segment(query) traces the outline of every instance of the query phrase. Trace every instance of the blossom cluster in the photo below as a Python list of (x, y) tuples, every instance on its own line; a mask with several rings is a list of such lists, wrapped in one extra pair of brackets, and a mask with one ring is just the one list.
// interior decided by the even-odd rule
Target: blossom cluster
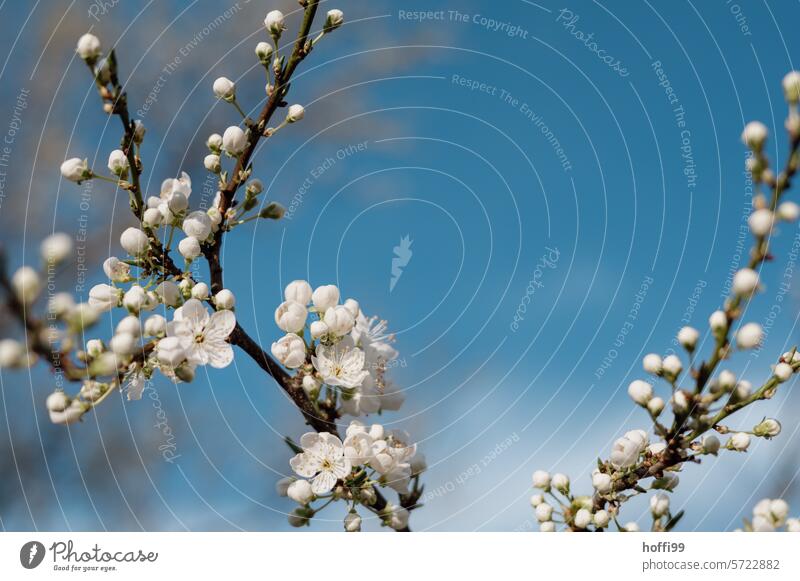
[[(290, 460), (291, 469), (301, 478), (287, 477), (277, 483), (278, 494), (289, 497), (300, 505), (288, 516), (291, 526), (304, 526), (321, 510), (337, 499), (343, 501), (350, 507), (343, 523), (346, 531), (355, 532), (361, 529), (362, 518), (356, 509), (359, 505), (377, 514), (383, 524), (397, 530), (406, 529), (410, 512), (401, 504), (386, 503), (382, 508), (377, 508), (376, 487), (392, 489), (402, 496), (410, 495), (411, 487), (417, 489), (419, 476), (427, 468), (424, 456), (406, 433), (394, 430), (388, 431), (380, 424), (366, 425), (354, 419), (348, 426), (344, 442), (337, 436), (327, 432), (303, 434), (299, 444), (300, 452)], [(313, 506), (314, 501), (321, 501), (321, 505)]]
[[(639, 531), (637, 523), (620, 524), (619, 513), (624, 503), (636, 496), (650, 492), (651, 531), (670, 531), (676, 526), (683, 513), (671, 514), (669, 495), (679, 484), (678, 472), (686, 465), (700, 463), (705, 455), (747, 452), (753, 438), (772, 439), (781, 433), (781, 424), (777, 419), (765, 418), (752, 427), (732, 426), (725, 422), (741, 409), (762, 400), (774, 397), (781, 385), (791, 380), (800, 368), (800, 353), (794, 348), (780, 356), (772, 367), (767, 379), (758, 388), (722, 365), (736, 353), (759, 347), (765, 334), (758, 323), (741, 321), (746, 306), (762, 289), (761, 268), (772, 257), (768, 248), (778, 222), (795, 222), (800, 216), (800, 205), (783, 199), (800, 164), (798, 149), (800, 142), (800, 73), (793, 71), (784, 77), (783, 86), (789, 110), (785, 124), (792, 147), (785, 168), (776, 176), (764, 151), (769, 131), (759, 122), (747, 123), (741, 139), (751, 152), (746, 163), (757, 189), (748, 223), (754, 241), (749, 263), (734, 274), (730, 294), (722, 308), (710, 314), (706, 332), (687, 326), (678, 330), (677, 341), (685, 351), (686, 361), (677, 352), (664, 356), (652, 352), (643, 358), (642, 367), (653, 379), (636, 379), (628, 385), (628, 396), (644, 411), (652, 425), (652, 437), (647, 429), (630, 430), (615, 441), (607, 458), (599, 459), (591, 477), (593, 493), (589, 495), (572, 495), (568, 476), (538, 470), (533, 475), (533, 487), (543, 491), (530, 499), (542, 531), (555, 531), (559, 522), (566, 531), (596, 531), (614, 525), (621, 531)], [(783, 525), (788, 509), (782, 500), (760, 502), (750, 528), (757, 530), (767, 530)], [(710, 339), (714, 349), (708, 359), (694, 365), (696, 352), (706, 338)], [(550, 495), (555, 502), (549, 503), (544, 495)], [(795, 520), (787, 529), (796, 530)]]
[(773, 532), (783, 530), (790, 532), (800, 532), (800, 518), (789, 518), (790, 507), (787, 502), (781, 499), (773, 499), (765, 498), (760, 501), (754, 506), (751, 520), (745, 519), (744, 528), (735, 530), (738, 532)]

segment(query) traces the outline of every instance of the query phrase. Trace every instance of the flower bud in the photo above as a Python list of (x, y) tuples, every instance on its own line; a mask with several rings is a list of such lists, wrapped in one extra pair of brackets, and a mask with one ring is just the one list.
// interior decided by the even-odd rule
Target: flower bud
[(694, 327), (686, 326), (681, 328), (677, 336), (679, 342), (688, 352), (693, 352), (699, 338), (699, 333)]
[(547, 490), (550, 488), (551, 480), (550, 474), (547, 471), (538, 470), (533, 473), (532, 477), (533, 487), (538, 488), (543, 490)]
[(24, 304), (30, 304), (34, 302), (39, 295), (41, 288), (41, 280), (37, 271), (31, 267), (27, 266), (22, 266), (12, 275), (11, 283), (14, 293), (19, 301)]
[(216, 310), (232, 310), (235, 305), (235, 296), (233, 292), (228, 289), (221, 289), (214, 297), (214, 303)]
[(292, 301), (300, 304), (304, 306), (310, 302), (313, 294), (312, 288), (308, 282), (304, 280), (294, 280), (285, 287), (284, 294), (285, 301)]
[(102, 341), (98, 339), (92, 339), (87, 341), (85, 349), (86, 353), (89, 357), (94, 358), (98, 356), (106, 350)]
[(129, 166), (128, 159), (123, 151), (119, 149), (116, 149), (111, 152), (108, 159), (108, 168), (114, 175), (122, 177), (128, 170)]
[(727, 315), (722, 310), (716, 310), (709, 318), (709, 323), (710, 327), (714, 332), (723, 331), (727, 329), (728, 324)]
[(656, 375), (660, 374), (662, 370), (662, 358), (656, 354), (652, 353), (647, 355), (643, 359), (643, 369), (647, 372)]
[(262, 65), (268, 65), (272, 55), (273, 51), (273, 47), (269, 43), (261, 41), (257, 44), (255, 48), (255, 53)]
[(585, 529), (591, 524), (592, 520), (592, 513), (588, 510), (584, 508), (578, 510), (574, 518), (574, 523), (575, 527), (581, 529)]
[(594, 514), (593, 519), (595, 526), (599, 528), (605, 528), (608, 524), (610, 520), (610, 517), (607, 511), (603, 510), (599, 510)]
[(322, 285), (324, 286), (317, 287), (312, 294), (312, 301), (314, 306), (318, 312), (324, 312), (328, 309), (337, 305), (339, 301), (340, 295), (339, 289), (334, 285)]
[[(321, 382), (312, 375), (305, 375), (302, 381), (302, 385), (303, 389), (307, 395), (313, 399), (318, 393), (321, 386)], [(305, 357), (303, 353), (303, 362)], [(296, 362), (296, 359), (291, 362)], [(302, 361), (299, 363), (302, 364)]]
[(213, 133), (207, 138), (206, 144), (209, 149), (212, 153), (220, 154), (223, 144), (223, 137), (217, 133)]
[(93, 174), (88, 168), (88, 160), (77, 158), (71, 158), (66, 160), (61, 164), (60, 169), (61, 173), (64, 178), (77, 183), (80, 183), (84, 180), (92, 178)]
[(122, 289), (118, 289), (109, 285), (103, 284), (98, 284), (90, 289), (88, 302), (90, 306), (101, 312), (108, 311), (121, 304), (123, 293)]
[(77, 44), (76, 51), (80, 58), (84, 60), (91, 61), (95, 60), (101, 53), (101, 44), (99, 39), (94, 34), (86, 33), (80, 37)]
[(186, 353), (180, 341), (177, 337), (170, 336), (164, 338), (159, 341), (156, 347), (156, 356), (161, 364), (174, 368), (180, 365), (186, 358)]
[(670, 377), (674, 378), (678, 376), (681, 372), (683, 368), (681, 360), (675, 355), (670, 355), (665, 357), (662, 363), (662, 371)]
[(770, 418), (764, 420), (753, 428), (754, 436), (769, 438), (775, 437), (781, 433), (781, 424), (777, 420)]
[(163, 316), (156, 314), (150, 316), (145, 320), (144, 327), (144, 334), (151, 337), (156, 337), (163, 336), (166, 332), (167, 324), (166, 320)]
[(353, 315), (346, 307), (339, 305), (339, 306), (328, 308), (325, 313), (324, 317), (324, 321), (330, 332), (340, 336), (347, 335), (353, 328), (355, 321)]
[(307, 309), (302, 304), (292, 301), (285, 301), (276, 309), (274, 317), (277, 326), (284, 331), (288, 333), (299, 333), (305, 326), (307, 318)]
[(361, 530), (362, 518), (352, 509), (346, 516), (344, 520), (344, 528), (346, 532), (360, 532)]
[(323, 321), (313, 321), (310, 325), (310, 332), (313, 339), (318, 339), (328, 334), (329, 330), (328, 325)]
[(145, 309), (149, 301), (149, 297), (143, 288), (138, 285), (132, 285), (128, 291), (124, 293), (123, 300), (123, 304), (130, 312), (137, 313), (142, 310)]
[(112, 352), (117, 355), (124, 356), (133, 354), (137, 347), (137, 342), (136, 337), (129, 333), (118, 333), (113, 336), (109, 342), (109, 346)]
[(769, 209), (764, 208), (753, 211), (748, 219), (748, 224), (753, 235), (757, 237), (766, 237), (771, 231), (774, 218), (772, 213)]
[(201, 248), (198, 239), (192, 236), (188, 236), (180, 241), (178, 246), (178, 250), (185, 260), (190, 261), (198, 257), (201, 253)]
[(560, 492), (567, 494), (569, 490), (570, 483), (569, 478), (565, 475), (561, 473), (557, 473), (552, 476), (551, 482), (551, 486)]
[(204, 167), (209, 171), (213, 173), (219, 173), (221, 170), (221, 164), (220, 155), (211, 153), (205, 156), (204, 161)]
[(150, 243), (148, 237), (141, 229), (133, 227), (129, 227), (121, 234), (120, 241), (121, 246), (132, 256), (139, 256), (145, 253), (149, 248)]
[(71, 254), (72, 248), (72, 238), (65, 233), (54, 233), (44, 239), (40, 245), (40, 249), (43, 260), (48, 264), (58, 264), (64, 261)]
[(720, 448), (720, 442), (718, 438), (714, 435), (706, 435), (702, 440), (702, 449), (704, 453), (709, 454), (716, 455)]
[(800, 99), (800, 72), (796, 71), (790, 71), (783, 79), (782, 84), (786, 101), (792, 104), (797, 104)]
[(635, 380), (628, 386), (628, 393), (632, 400), (639, 405), (644, 406), (648, 403), (653, 396), (653, 389), (651, 384), (641, 380)]
[(211, 220), (206, 212), (198, 210), (190, 213), (184, 220), (181, 227), (187, 236), (196, 238), (199, 241), (206, 241), (211, 234), (212, 228)]
[(343, 24), (344, 20), (344, 16), (342, 11), (338, 9), (332, 9), (327, 12), (324, 30), (326, 33), (331, 32), (339, 27)]
[(248, 143), (246, 134), (239, 126), (230, 126), (225, 131), (222, 138), (222, 147), (230, 157), (238, 157), (245, 149)]
[(265, 26), (270, 35), (277, 41), (277, 40), (285, 29), (285, 19), (283, 13), (278, 10), (273, 10), (268, 13), (264, 21)]
[(756, 121), (752, 121), (747, 124), (744, 129), (742, 135), (742, 139), (743, 143), (755, 151), (760, 151), (762, 148), (768, 136), (768, 129), (763, 123)]
[(555, 532), (556, 528), (555, 527), (555, 523), (551, 521), (548, 521), (540, 523), (540, 532), (546, 533)]
[(612, 490), (613, 482), (611, 476), (607, 474), (599, 472), (595, 472), (592, 476), (592, 485), (596, 491), (600, 494), (606, 494)]
[(293, 123), (303, 119), (304, 115), (304, 107), (298, 104), (292, 104), (288, 109), (286, 120), (289, 123)]
[(130, 266), (115, 257), (109, 257), (103, 264), (103, 270), (107, 277), (114, 282), (127, 282), (130, 278)]
[(263, 219), (269, 219), (278, 220), (282, 218), (285, 214), (285, 208), (280, 204), (276, 202), (271, 202), (259, 212), (259, 217)]
[(744, 349), (751, 349), (756, 347), (761, 343), (763, 336), (763, 331), (761, 327), (758, 323), (748, 323), (740, 327), (736, 335), (736, 341), (739, 348)]
[(647, 402), (647, 408), (650, 413), (656, 418), (663, 410), (665, 406), (664, 400), (660, 397), (654, 397)]
[(743, 432), (739, 432), (732, 435), (727, 444), (726, 447), (737, 451), (746, 451), (750, 444), (750, 438), (749, 434)]
[(151, 228), (156, 228), (162, 224), (164, 217), (162, 213), (159, 209), (155, 208), (149, 208), (143, 213), (142, 222), (145, 227)]
[(218, 77), (213, 84), (213, 92), (217, 98), (231, 103), (235, 98), (235, 83), (226, 77)]
[(776, 365), (774, 369), (773, 374), (781, 383), (789, 380), (794, 372), (793, 368), (788, 363), (781, 362)]
[(657, 494), (650, 497), (650, 510), (654, 518), (660, 518), (668, 513), (669, 509), (669, 497), (664, 494)]
[(307, 480), (299, 479), (290, 484), (287, 490), (287, 496), (299, 504), (303, 505), (307, 504), (313, 500), (315, 496), (312, 490), (310, 483)]
[(551, 520), (552, 515), (553, 511), (553, 507), (544, 501), (535, 508), (535, 513), (537, 520), (541, 523), (543, 523)]

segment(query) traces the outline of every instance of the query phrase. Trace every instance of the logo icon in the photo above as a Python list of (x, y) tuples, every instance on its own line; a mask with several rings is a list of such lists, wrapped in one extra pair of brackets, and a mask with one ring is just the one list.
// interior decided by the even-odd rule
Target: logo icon
[(46, 553), (44, 545), (37, 541), (29, 541), (23, 545), (20, 551), (20, 561), (22, 566), (27, 569), (33, 569), (40, 565), (44, 558)]
[(411, 247), (413, 243), (409, 235), (405, 235), (400, 241), (399, 245), (393, 248), (394, 256), (392, 259), (392, 263), (390, 285), (390, 293), (392, 292), (403, 273), (403, 268), (408, 265), (413, 254)]

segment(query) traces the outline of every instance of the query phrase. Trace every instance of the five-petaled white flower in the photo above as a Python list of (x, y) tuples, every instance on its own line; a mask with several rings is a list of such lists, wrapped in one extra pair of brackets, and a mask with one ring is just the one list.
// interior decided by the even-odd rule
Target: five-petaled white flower
[(351, 469), (351, 462), (345, 455), (345, 450), (341, 441), (338, 437), (326, 432), (319, 433), (306, 433), (301, 437), (300, 444), (304, 451), (298, 454), (289, 461), (293, 470), (300, 476), (311, 479), (312, 491), (316, 494), (324, 494), (333, 489), (337, 481), (347, 476)]
[(216, 368), (223, 368), (230, 364), (234, 356), (232, 346), (226, 341), (237, 323), (233, 311), (217, 311), (210, 315), (203, 304), (198, 299), (188, 299), (183, 306), (175, 310), (174, 319), (168, 324), (167, 334), (178, 338), (185, 352), (187, 361), (192, 365), (210, 365)]
[(394, 336), (387, 332), (388, 326), (386, 320), (381, 320), (376, 317), (367, 318), (364, 314), (359, 312), (354, 326), (352, 332), (353, 338), (358, 346), (364, 350), (367, 362), (371, 364), (376, 364), (382, 361), (387, 362), (393, 360), (398, 356), (398, 352), (391, 344), (394, 340)]
[(318, 345), (316, 355), (312, 357), (312, 363), (322, 377), (324, 383), (333, 386), (339, 386), (352, 389), (360, 386), (369, 373), (364, 369), (365, 355), (363, 351), (353, 345), (352, 339), (347, 337), (334, 346)]

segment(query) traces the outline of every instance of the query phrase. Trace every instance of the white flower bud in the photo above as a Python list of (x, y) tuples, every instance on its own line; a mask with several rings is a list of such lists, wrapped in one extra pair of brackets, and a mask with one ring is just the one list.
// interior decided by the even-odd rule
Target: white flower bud
[(312, 295), (312, 301), (318, 312), (325, 312), (329, 308), (336, 306), (338, 303), (340, 295), (338, 287), (334, 285), (325, 285), (316, 288)]
[(139, 285), (132, 285), (129, 290), (124, 293), (123, 300), (123, 306), (133, 313), (137, 313), (145, 308), (149, 300), (149, 298), (145, 290)]
[(207, 147), (214, 153), (219, 153), (223, 146), (223, 137), (216, 133), (212, 133), (208, 138), (206, 142)]
[(226, 77), (218, 77), (213, 84), (213, 93), (218, 98), (230, 102), (235, 99), (235, 83)]
[(122, 176), (129, 168), (129, 163), (124, 151), (117, 149), (111, 152), (108, 159), (108, 168), (115, 176)]
[(137, 119), (133, 121), (133, 139), (135, 143), (140, 144), (142, 143), (146, 132), (146, 129), (142, 121)]
[(301, 507), (296, 509), (288, 515), (288, 522), (290, 526), (298, 528), (308, 525), (311, 515), (305, 508)]
[(719, 388), (724, 391), (729, 391), (733, 389), (736, 384), (736, 378), (735, 374), (728, 370), (724, 370), (719, 373), (718, 382)]
[(273, 52), (273, 47), (269, 43), (261, 41), (257, 44), (255, 48), (255, 53), (259, 59), (260, 62), (265, 65), (269, 63)]
[(155, 289), (155, 293), (159, 301), (167, 306), (176, 307), (179, 305), (182, 297), (182, 293), (179, 287), (173, 282), (168, 280), (160, 283)]
[(542, 494), (535, 494), (530, 497), (530, 505), (534, 508), (540, 504), (544, 502), (545, 502), (544, 497)]
[(162, 339), (157, 343), (156, 350), (156, 355), (160, 363), (173, 368), (179, 366), (186, 358), (186, 354), (184, 349), (181, 344), (180, 339), (173, 336), (169, 336)]
[(328, 334), (330, 330), (329, 329), (327, 324), (323, 321), (313, 321), (310, 325), (310, 329), (311, 335), (313, 339), (318, 339)]
[(27, 266), (22, 266), (12, 275), (11, 283), (14, 293), (19, 301), (24, 304), (30, 304), (34, 302), (39, 295), (41, 288), (41, 280), (37, 271), (31, 267)]
[(344, 16), (342, 11), (338, 9), (332, 9), (327, 12), (326, 21), (325, 20), (324, 31), (326, 32), (330, 32), (336, 29), (342, 25), (344, 21)]
[(553, 507), (545, 502), (538, 505), (535, 509), (535, 513), (537, 520), (541, 523), (543, 523), (551, 520), (552, 515), (553, 511)]
[(321, 382), (312, 375), (305, 375), (302, 381), (302, 385), (303, 389), (308, 396), (313, 398), (318, 392), (321, 386)]
[(709, 318), (709, 324), (712, 331), (722, 331), (727, 329), (728, 323), (727, 317), (725, 313), (720, 310), (716, 310)]
[(192, 236), (188, 236), (179, 242), (178, 249), (181, 255), (188, 261), (194, 260), (196, 258), (201, 255), (201, 248), (198, 239)]
[(764, 208), (753, 211), (748, 219), (748, 224), (753, 235), (757, 237), (765, 237), (771, 232), (774, 217), (772, 213), (769, 209)]
[(162, 336), (166, 333), (167, 323), (165, 317), (155, 314), (150, 316), (145, 320), (144, 329), (145, 335), (152, 337)]
[(129, 333), (121, 333), (113, 335), (109, 343), (109, 347), (114, 354), (124, 356), (133, 354), (137, 347), (137, 342), (136, 337)]
[(119, 306), (122, 297), (123, 291), (109, 285), (103, 284), (98, 284), (90, 289), (88, 301), (89, 305), (101, 312), (108, 311), (115, 307)]
[(275, 39), (279, 38), (285, 28), (285, 19), (283, 13), (278, 10), (271, 10), (266, 16), (264, 23), (265, 26), (270, 35)]
[(595, 472), (592, 476), (592, 485), (596, 491), (600, 494), (605, 494), (611, 491), (613, 483), (611, 476), (605, 473)]
[(107, 277), (114, 282), (125, 282), (129, 280), (130, 276), (130, 266), (115, 257), (110, 257), (103, 262), (103, 269)]
[(302, 339), (293, 333), (288, 333), (273, 343), (271, 348), (272, 354), (283, 366), (292, 369), (296, 369), (305, 363), (306, 357), (306, 346)]
[(736, 341), (739, 348), (744, 349), (751, 349), (756, 347), (761, 343), (763, 336), (763, 331), (761, 326), (757, 323), (748, 323), (740, 327), (736, 335)]
[(57, 264), (62, 262), (71, 255), (72, 247), (72, 239), (67, 233), (54, 233), (43, 240), (40, 246), (40, 250), (43, 260), (49, 264)]
[(304, 115), (304, 107), (298, 104), (292, 104), (288, 109), (286, 120), (289, 123), (293, 123), (303, 119)]
[(665, 406), (665, 403), (663, 399), (659, 397), (654, 397), (647, 402), (647, 408), (650, 413), (656, 418), (663, 410)]
[(287, 490), (287, 496), (299, 504), (303, 505), (307, 504), (313, 500), (315, 496), (312, 490), (311, 485), (307, 480), (299, 479), (290, 484)]
[(791, 378), (793, 372), (793, 368), (788, 363), (781, 362), (776, 365), (774, 369), (773, 374), (780, 382), (784, 382)]
[(592, 522), (592, 513), (588, 510), (584, 508), (580, 508), (576, 513), (574, 519), (574, 526), (580, 529), (584, 529), (588, 527)]
[(547, 533), (555, 532), (556, 528), (555, 527), (555, 523), (551, 521), (548, 521), (540, 523), (540, 532)]
[(780, 526), (781, 524), (785, 522), (789, 512), (789, 506), (787, 502), (782, 499), (775, 499), (770, 502), (769, 513), (776, 525)]
[(785, 98), (789, 103), (796, 104), (800, 99), (800, 72), (796, 71), (791, 71), (785, 75), (782, 82)]
[(247, 146), (247, 137), (244, 131), (239, 126), (230, 126), (224, 132), (222, 140), (222, 148), (232, 157), (237, 157), (244, 151)]
[(148, 208), (143, 214), (142, 221), (143, 225), (149, 228), (156, 228), (162, 224), (164, 217), (162, 213), (159, 209), (155, 208)]
[(280, 204), (276, 202), (271, 202), (259, 212), (259, 218), (265, 219), (280, 220), (285, 214), (285, 207)]
[(767, 418), (754, 427), (753, 430), (754, 435), (759, 437), (772, 438), (778, 436), (781, 431), (781, 424), (776, 420), (771, 418)]
[(596, 527), (601, 528), (605, 528), (608, 524), (610, 520), (610, 517), (607, 511), (603, 510), (598, 510), (594, 515), (593, 520)]
[(734, 393), (735, 399), (739, 401), (743, 400), (750, 396), (752, 392), (752, 384), (748, 381), (744, 380), (740, 380), (736, 385)]
[(279, 496), (283, 497), (287, 497), (288, 493), (288, 487), (297, 479), (293, 477), (285, 477), (278, 480), (275, 485), (276, 492)]
[(210, 291), (208, 286), (205, 282), (201, 282), (193, 286), (191, 290), (191, 297), (199, 300), (203, 301), (207, 300), (210, 295)]
[(679, 330), (677, 337), (679, 342), (686, 350), (691, 352), (695, 349), (699, 336), (698, 330), (689, 326), (685, 326)]
[(309, 283), (304, 280), (297, 280), (290, 282), (285, 288), (284, 295), (285, 301), (292, 301), (300, 304), (304, 306), (310, 302), (312, 297), (312, 289)]
[(78, 183), (92, 177), (92, 173), (88, 168), (88, 160), (77, 158), (71, 158), (66, 160), (61, 164), (60, 169), (62, 176), (66, 179)]
[(221, 289), (214, 297), (214, 303), (216, 310), (232, 310), (234, 307), (236, 302), (234, 293), (228, 289)]
[(662, 369), (662, 358), (656, 354), (652, 353), (647, 355), (643, 359), (643, 369), (647, 372), (656, 375), (660, 374)]
[(299, 303), (292, 301), (285, 301), (276, 309), (274, 317), (277, 326), (284, 331), (288, 333), (297, 333), (304, 329), (307, 318), (307, 311), (306, 307)]
[(185, 218), (182, 224), (182, 228), (186, 235), (195, 238), (199, 241), (205, 241), (211, 233), (212, 229), (211, 221), (206, 212), (197, 210), (191, 213)]
[(116, 334), (127, 333), (135, 337), (141, 336), (141, 322), (139, 318), (133, 315), (128, 315), (121, 320), (117, 325), (115, 330)]
[(359, 302), (349, 297), (344, 303), (344, 307), (347, 308), (354, 318), (358, 317), (360, 311), (360, 307)]
[(552, 476), (551, 482), (551, 486), (557, 490), (561, 492), (566, 494), (569, 490), (570, 482), (568, 476), (561, 473), (557, 473)]
[(94, 34), (86, 33), (80, 37), (77, 44), (76, 51), (80, 58), (87, 60), (95, 60), (101, 53), (101, 44), (99, 39)]
[(49, 395), (46, 400), (46, 406), (49, 412), (62, 412), (70, 405), (70, 399), (62, 390), (57, 390)]
[(25, 355), (25, 350), (20, 342), (12, 339), (2, 339), (0, 342), (0, 369), (5, 369), (17, 367)]
[(786, 532), (800, 532), (800, 518), (791, 518), (786, 520)]
[(669, 509), (669, 497), (664, 494), (657, 494), (650, 497), (650, 506), (651, 514), (656, 518), (660, 518), (668, 513)]
[(350, 311), (345, 306), (341, 306), (332, 307), (327, 309), (324, 316), (324, 322), (328, 327), (329, 331), (337, 335), (342, 336), (347, 335), (353, 328), (355, 320)]
[(356, 512), (351, 510), (346, 516), (344, 520), (344, 528), (346, 532), (360, 532), (361, 530), (362, 519)]
[(533, 487), (541, 489), (546, 490), (550, 488), (551, 478), (549, 472), (538, 470), (533, 473), (532, 477)]
[(761, 150), (768, 136), (768, 129), (763, 123), (756, 121), (752, 121), (747, 124), (744, 129), (742, 135), (742, 140), (745, 145), (756, 151)]
[(704, 453), (716, 455), (720, 448), (720, 442), (718, 438), (714, 435), (706, 435), (702, 440), (702, 449)]
[(88, 356), (94, 358), (98, 356), (106, 350), (102, 341), (98, 339), (92, 339), (87, 341), (85, 350)]
[(653, 389), (651, 384), (641, 380), (635, 380), (628, 386), (628, 393), (632, 400), (639, 405), (644, 406), (648, 403), (653, 396)]
[(403, 529), (407, 526), (409, 518), (409, 514), (406, 508), (396, 506), (392, 506), (388, 509), (390, 510), (388, 522), (389, 526), (395, 530), (399, 530)]
[(221, 160), (219, 155), (213, 153), (205, 156), (204, 161), (204, 167), (209, 171), (213, 173), (219, 173), (221, 170)]
[(779, 205), (776, 212), (779, 219), (789, 222), (797, 221), (800, 216), (800, 206), (794, 202), (790, 201), (785, 201)]
[(743, 268), (734, 275), (732, 286), (734, 293), (738, 295), (749, 295), (758, 289), (759, 283), (759, 276), (755, 271), (749, 268)]
[(675, 355), (670, 355), (665, 357), (662, 363), (662, 371), (672, 377), (677, 377), (681, 372), (683, 368), (681, 360)]
[(145, 253), (149, 247), (149, 240), (146, 234), (141, 229), (133, 227), (129, 227), (121, 234), (120, 241), (121, 245), (126, 252), (133, 256), (139, 256)]
[(732, 435), (727, 444), (727, 448), (739, 451), (746, 451), (750, 444), (750, 437), (747, 433), (739, 432)]
[(685, 392), (681, 390), (677, 390), (673, 395), (671, 399), (672, 406), (675, 413), (681, 414), (686, 413), (689, 409), (690, 402), (688, 397)]

